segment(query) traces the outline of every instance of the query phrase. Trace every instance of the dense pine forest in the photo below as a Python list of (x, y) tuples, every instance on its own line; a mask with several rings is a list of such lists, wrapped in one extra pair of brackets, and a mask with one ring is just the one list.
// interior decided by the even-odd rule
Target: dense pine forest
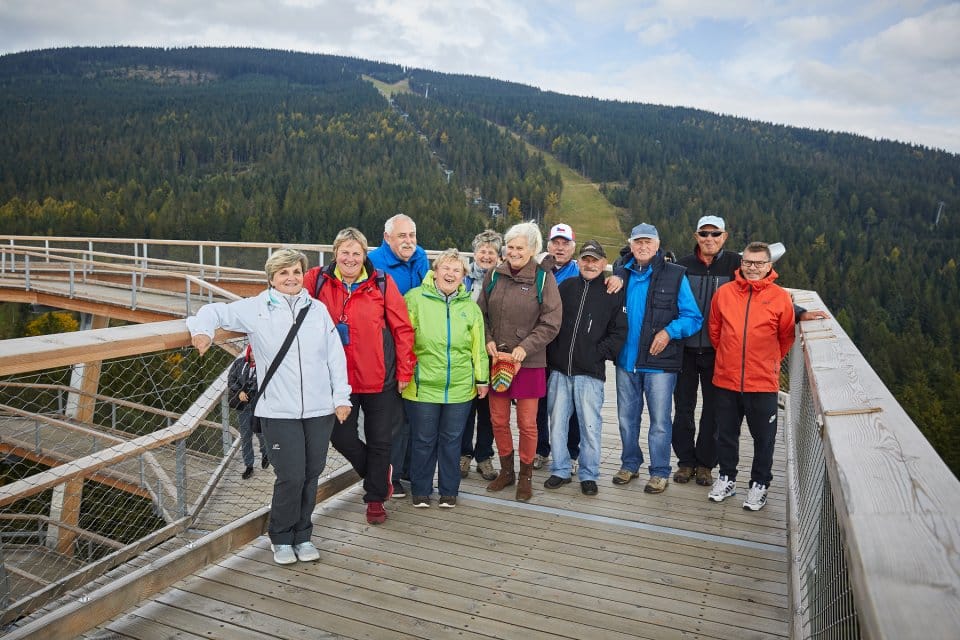
[[(342, 226), (357, 225), (376, 244), (385, 219), (399, 210), (415, 217), (422, 245), (468, 247), (475, 232), (524, 218), (548, 219), (564, 196), (561, 181), (524, 142), (550, 153), (594, 182), (623, 213), (622, 229), (644, 220), (658, 224), (666, 246), (679, 254), (693, 249), (691, 231), (698, 216), (711, 211), (727, 218), (734, 250), (755, 239), (785, 242), (789, 252), (777, 266), (783, 285), (817, 290), (892, 391), (957, 474), (960, 470), (960, 383), (960, 285), (956, 266), (960, 241), (960, 156), (919, 146), (757, 122), (695, 110), (565, 96), (514, 83), (438, 73), (349, 58), (249, 49), (151, 49), (118, 47), (37, 51), (0, 57), (0, 227), (3, 233), (328, 242)], [(390, 83), (407, 80), (413, 92), (384, 98), (364, 76)], [(487, 202), (502, 202), (505, 215), (491, 221)]]

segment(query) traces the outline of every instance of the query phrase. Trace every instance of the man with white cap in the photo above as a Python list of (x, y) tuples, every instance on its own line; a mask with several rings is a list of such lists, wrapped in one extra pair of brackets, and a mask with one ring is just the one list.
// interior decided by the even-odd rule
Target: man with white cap
[(645, 400), (649, 413), (648, 445), (650, 453), (650, 478), (643, 491), (655, 494), (661, 493), (667, 488), (671, 467), (670, 457), (672, 426), (671, 414), (674, 386), (682, 364), (683, 340), (700, 330), (703, 319), (682, 266), (665, 261), (656, 226), (643, 223), (634, 227), (629, 238), (631, 256), (616, 273), (626, 285), (627, 339), (617, 359), (616, 373), (618, 418), (622, 447), (621, 468), (613, 477), (614, 484), (625, 485), (638, 476), (643, 457), (639, 442), (641, 420)]
[[(715, 215), (704, 215), (699, 220), (694, 235), (697, 245), (692, 253), (678, 260), (678, 264), (685, 267), (688, 281), (699, 308), (704, 317), (703, 329), (684, 340), (683, 358), (674, 393), (675, 409), (672, 440), (673, 449), (678, 459), (678, 469), (674, 475), (674, 482), (686, 483), (695, 478), (698, 485), (709, 486), (713, 483), (712, 470), (716, 463), (715, 387), (712, 382), (715, 354), (706, 329), (711, 300), (718, 287), (732, 280), (736, 271), (740, 267), (741, 257), (738, 253), (722, 250), (728, 236), (723, 218)], [(698, 432), (694, 418), (699, 385), (703, 399)]]
[[(580, 275), (577, 261), (573, 259), (576, 249), (575, 233), (570, 225), (560, 222), (550, 229), (547, 246), (548, 254), (544, 257), (540, 265), (553, 274), (559, 286), (564, 280)], [(550, 430), (548, 415), (548, 397), (544, 396), (539, 402), (537, 416), (538, 437), (537, 442), (537, 451), (533, 464), (534, 469), (541, 469), (549, 458), (551, 453)], [(568, 453), (575, 466), (579, 455), (580, 434), (578, 418), (574, 412), (570, 419), (567, 443)]]

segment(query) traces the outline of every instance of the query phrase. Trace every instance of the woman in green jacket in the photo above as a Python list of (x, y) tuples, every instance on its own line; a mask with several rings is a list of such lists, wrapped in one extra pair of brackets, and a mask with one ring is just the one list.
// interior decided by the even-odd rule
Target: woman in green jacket
[(461, 477), (459, 471), (460, 440), (474, 397), (484, 397), (488, 391), (489, 359), (485, 350), (485, 335), (482, 313), (463, 284), (467, 264), (456, 249), (449, 249), (437, 257), (421, 286), (409, 291), (404, 295), (415, 332), (414, 350), (417, 362), (412, 381), (403, 392), (411, 429), (411, 493), (414, 507), (429, 507), (434, 471), (438, 470), (439, 507), (444, 508), (455, 507)]

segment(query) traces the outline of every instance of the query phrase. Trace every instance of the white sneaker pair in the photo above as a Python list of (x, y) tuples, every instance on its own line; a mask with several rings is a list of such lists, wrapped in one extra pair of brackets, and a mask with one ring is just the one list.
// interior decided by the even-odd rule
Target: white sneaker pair
[[(714, 483), (708, 495), (709, 500), (716, 502), (722, 502), (723, 500), (736, 494), (736, 484), (734, 480), (730, 480), (728, 476), (720, 475)], [(746, 499), (743, 504), (743, 509), (754, 511), (758, 511), (765, 507), (768, 490), (768, 486), (761, 484), (752, 482)]]
[(319, 560), (320, 556), (319, 552), (310, 540), (296, 545), (271, 545), (274, 555), (274, 562), (281, 565), (292, 564), (298, 561), (307, 562)]

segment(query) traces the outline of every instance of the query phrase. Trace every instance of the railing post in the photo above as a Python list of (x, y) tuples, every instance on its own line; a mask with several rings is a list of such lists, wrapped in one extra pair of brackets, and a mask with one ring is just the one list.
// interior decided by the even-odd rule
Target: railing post
[(199, 257), (200, 275), (202, 279), (204, 276), (204, 245), (202, 242), (198, 244)]
[(3, 550), (3, 544), (0, 544), (0, 609), (6, 609), (10, 604), (10, 589), (9, 582), (5, 566), (5, 558)]
[(75, 297), (75, 263), (71, 262), (69, 265), (69, 298), (72, 299)]
[(191, 285), (190, 278), (186, 276), (185, 281), (185, 314), (188, 318), (190, 316), (192, 311), (191, 300)]
[(25, 286), (25, 290), (29, 291), (31, 289), (30, 276), (30, 256), (25, 253), (24, 260)]
[(220, 277), (220, 245), (218, 244), (215, 248), (215, 279), (219, 281)]
[(176, 472), (177, 500), (178, 516), (183, 517), (187, 514), (186, 477), (186, 438), (182, 438), (177, 441), (176, 448)]
[(223, 455), (226, 456), (229, 451), (231, 443), (231, 438), (229, 429), (230, 407), (229, 409), (228, 397), (229, 391), (221, 395), (221, 413), (222, 435), (222, 441)]
[(136, 311), (137, 301), (137, 275), (134, 271), (131, 275), (131, 309)]

